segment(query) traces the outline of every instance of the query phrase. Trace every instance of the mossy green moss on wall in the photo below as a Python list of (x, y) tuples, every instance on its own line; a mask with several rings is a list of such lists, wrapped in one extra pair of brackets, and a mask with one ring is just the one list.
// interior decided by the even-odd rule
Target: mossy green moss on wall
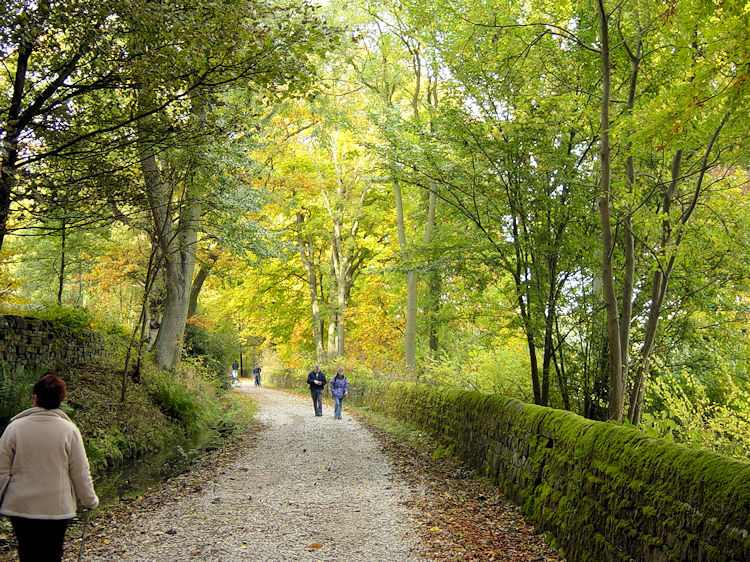
[[(636, 430), (617, 424), (591, 421), (569, 412), (525, 404), (515, 400), (460, 390), (440, 390), (420, 384), (394, 382), (359, 384), (351, 399), (390, 416), (416, 425), (453, 444), (457, 454), (496, 483), (510, 499), (522, 507), (526, 517), (540, 529), (552, 535), (571, 561), (750, 561), (750, 463), (648, 437)], [(287, 375), (278, 386), (299, 388), (304, 379)]]

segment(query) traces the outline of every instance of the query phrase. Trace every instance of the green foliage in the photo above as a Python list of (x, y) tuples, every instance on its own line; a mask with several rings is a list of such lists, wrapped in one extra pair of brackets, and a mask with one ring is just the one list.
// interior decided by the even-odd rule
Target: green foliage
[(644, 413), (643, 428), (649, 434), (691, 446), (708, 450), (746, 460), (750, 460), (750, 391), (732, 385), (727, 402), (723, 403), (710, 399), (708, 387), (698, 382), (694, 374), (683, 372), (678, 376), (665, 376), (657, 378), (652, 382), (653, 394), (650, 398), (650, 411)]
[(519, 349), (519, 343), (508, 337), (505, 342), (498, 342), (498, 346), (489, 349), (479, 346), (468, 347), (464, 350), (457, 350), (450, 354), (445, 354), (437, 359), (425, 358), (422, 363), (424, 367), (419, 381), (435, 383), (438, 387), (472, 390), (518, 398), (529, 402), (533, 397), (529, 375), (528, 361), (523, 349)]
[(208, 382), (192, 367), (184, 365), (178, 370), (150, 371), (146, 377), (146, 383), (149, 391), (165, 414), (177, 421), (191, 434), (195, 434), (213, 427), (217, 426), (221, 417), (222, 409), (214, 385)]
[(53, 323), (57, 326), (64, 326), (70, 328), (75, 331), (88, 330), (93, 328), (95, 323), (95, 314), (87, 308), (62, 306), (58, 305), (51, 305), (44, 308), (30, 311), (30, 316), (40, 319), (49, 321)]
[(210, 380), (217, 381), (224, 381), (229, 368), (234, 360), (238, 358), (237, 330), (230, 322), (224, 321), (211, 327), (205, 327), (192, 324), (187, 325), (185, 333), (184, 349), (185, 359), (194, 366)]
[(455, 451), (455, 443), (450, 442), (446, 445), (440, 445), (434, 452), (432, 456), (433, 459), (438, 459), (453, 455)]
[(9, 367), (5, 362), (0, 362), (0, 433), (14, 415), (32, 406), (32, 388), (37, 381), (44, 373), (44, 369), (26, 369), (22, 366), (17, 367), (15, 371), (11, 373)]
[(52, 322), (56, 326), (68, 327), (75, 332), (86, 330), (94, 331), (103, 336), (124, 336), (125, 332), (122, 326), (101, 315), (95, 310), (84, 307), (73, 307), (64, 305), (51, 304), (29, 310), (26, 314), (31, 317)]

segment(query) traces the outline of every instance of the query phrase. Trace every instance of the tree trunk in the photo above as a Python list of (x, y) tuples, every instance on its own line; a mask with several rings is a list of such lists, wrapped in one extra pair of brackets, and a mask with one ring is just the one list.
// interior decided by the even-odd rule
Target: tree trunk
[[(417, 295), (416, 295), (417, 283), (416, 272), (409, 270), (406, 275), (407, 287), (407, 294), (404, 343), (405, 360), (407, 368), (412, 369), (416, 368), (416, 313)], [(405, 231), (405, 220), (403, 208), (403, 202), (400, 182), (394, 173), (393, 183), (396, 211), (397, 231), (402, 260), (406, 258), (407, 248), (407, 241)]]
[(218, 254), (213, 252), (209, 253), (208, 261), (202, 262), (198, 273), (193, 281), (190, 292), (187, 319), (195, 315), (197, 308), (197, 301), (203, 285), (206, 279), (210, 273), (218, 258)]
[(337, 330), (337, 338), (336, 357), (343, 357), (345, 352), (344, 348), (345, 338), (345, 327), (344, 318), (347, 305), (347, 298), (346, 281), (339, 278), (339, 283), (337, 289), (337, 317), (338, 321)]
[[(629, 374), (630, 358), (629, 354), (630, 344), (630, 328), (633, 311), (633, 297), (635, 277), (635, 256), (634, 237), (631, 216), (632, 209), (628, 209), (628, 213), (623, 222), (623, 247), (625, 254), (625, 267), (623, 279), (622, 298), (622, 310), (620, 318), (620, 345), (622, 372), (621, 382), (624, 394)], [(642, 43), (642, 35), (638, 35), (635, 51), (627, 50), (631, 60), (631, 67), (627, 105), (628, 114), (634, 109), (641, 57)], [(627, 192), (632, 193), (636, 181), (634, 159), (631, 153), (632, 141), (627, 141), (627, 156), (625, 165)], [(624, 45), (627, 49), (627, 41)]]
[[(437, 323), (440, 306), (440, 292), (442, 285), (442, 278), (438, 270), (434, 269), (430, 271), (428, 278), (428, 310), (429, 308), (428, 342), (429, 350), (434, 358), (437, 354), (439, 346), (437, 326)], [(424, 247), (429, 247), (433, 240), (436, 220), (437, 196), (437, 186), (435, 182), (432, 182), (427, 199), (427, 215), (423, 240)]]
[(614, 283), (613, 260), (614, 245), (610, 215), (611, 185), (609, 130), (610, 124), (609, 112), (611, 79), (611, 62), (610, 58), (608, 16), (602, 0), (597, 1), (600, 19), (602, 75), (600, 162), (601, 174), (601, 191), (598, 204), (601, 223), (602, 239), (602, 277), (604, 298), (607, 314), (607, 330), (609, 345), (609, 379), (610, 383), (608, 417), (621, 422), (624, 399), (624, 391), (622, 383), (622, 362), (617, 298)]
[(211, 266), (204, 263), (200, 267), (198, 273), (192, 283), (189, 296), (187, 318), (190, 318), (196, 314), (198, 297), (204, 283), (210, 272)]
[(6, 129), (3, 134), (0, 164), (0, 250), (7, 232), (7, 226), (11, 209), (11, 197), (16, 181), (18, 154), (18, 143), (24, 125), (19, 122), (22, 111), (22, 104), (25, 93), (28, 64), (35, 44), (33, 30), (32, 32), (19, 42), (12, 96), (9, 102), (6, 122)]
[(194, 269), (197, 240), (197, 225), (200, 214), (198, 204), (190, 195), (186, 193), (176, 225), (172, 215), (172, 191), (163, 179), (154, 154), (150, 154), (141, 160), (141, 165), (156, 235), (164, 262), (166, 293), (165, 305), (155, 349), (155, 358), (158, 365), (167, 368), (175, 367), (181, 359), (183, 339), (188, 308), (190, 288)]
[(433, 358), (436, 357), (440, 347), (439, 332), (439, 319), (441, 307), (440, 297), (442, 289), (442, 276), (440, 271), (434, 270), (430, 272), (428, 279), (429, 316), (428, 339), (428, 347)]
[(328, 295), (329, 318), (326, 351), (326, 356), (329, 360), (334, 357), (337, 349), (338, 321), (339, 321), (336, 294), (336, 275), (333, 261), (332, 257), (328, 274), (329, 284), (330, 289)]
[[(681, 173), (683, 152), (678, 150), (673, 159), (670, 182), (662, 203), (662, 213), (664, 217), (662, 225), (662, 236), (660, 253), (661, 259), (660, 267), (654, 274), (649, 315), (646, 327), (646, 334), (640, 355), (640, 364), (632, 390), (629, 417), (632, 424), (640, 424), (645, 385), (660, 313), (676, 259), (676, 254), (683, 237), (679, 232), (673, 241), (670, 214)], [(684, 226), (690, 219), (698, 203), (706, 173), (709, 169), (709, 157), (720, 134), (729, 117), (728, 112), (722, 118), (705, 149), (699, 174), (693, 192), (693, 197), (681, 214), (679, 223)]]
[(306, 271), (311, 303), (311, 309), (313, 332), (313, 338), (316, 355), (319, 359), (323, 359), (324, 351), (322, 333), (322, 324), (320, 310), (320, 304), (318, 296), (317, 270), (313, 244), (311, 238), (303, 236), (302, 230), (305, 219), (301, 212), (297, 212), (296, 216), (297, 228), (297, 239), (301, 260)]
[(565, 368), (565, 359), (562, 346), (564, 338), (560, 332), (558, 317), (556, 315), (555, 322), (555, 329), (556, 339), (558, 343), (553, 350), (553, 361), (558, 378), (558, 384), (563, 404), (563, 408), (566, 410), (571, 410), (568, 387), (567, 376)]
[(62, 297), (64, 288), (64, 284), (66, 265), (66, 244), (67, 234), (65, 221), (64, 218), (61, 222), (61, 242), (60, 265), (58, 277), (58, 283), (57, 302), (58, 306), (62, 305)]
[(550, 259), (549, 261), (548, 284), (549, 282), (545, 314), (545, 322), (544, 345), (542, 368), (541, 395), (541, 404), (545, 406), (549, 404), (549, 400), (550, 374), (553, 363), (555, 349), (554, 336), (557, 317), (556, 308), (561, 284), (558, 284), (557, 259)]

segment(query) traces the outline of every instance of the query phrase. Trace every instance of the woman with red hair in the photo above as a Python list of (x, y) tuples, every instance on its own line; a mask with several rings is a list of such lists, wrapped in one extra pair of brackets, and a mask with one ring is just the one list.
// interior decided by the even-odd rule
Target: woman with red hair
[(86, 508), (94, 509), (99, 501), (94, 489), (81, 435), (77, 427), (59, 407), (67, 392), (65, 382), (57, 375), (45, 375), (33, 387), (33, 407), (13, 417), (0, 438), (0, 483), (8, 482), (0, 503), (0, 514), (9, 516), (18, 542), (19, 557), (21, 562), (31, 561), (36, 562), (58, 561), (62, 559), (65, 532), (76, 511), (75, 493)]

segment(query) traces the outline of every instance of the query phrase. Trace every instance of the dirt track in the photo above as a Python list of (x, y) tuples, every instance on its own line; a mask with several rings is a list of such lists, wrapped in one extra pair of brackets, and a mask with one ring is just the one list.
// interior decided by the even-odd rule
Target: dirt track
[[(195, 493), (186, 493), (148, 514), (134, 514), (135, 520), (113, 536), (107, 536), (106, 529), (97, 529), (85, 556), (85, 560), (144, 560), (159, 561), (196, 560), (228, 561), (243, 560), (295, 560), (400, 561), (420, 559), (412, 519), (404, 504), (409, 492), (393, 471), (378, 443), (361, 423), (344, 412), (344, 420), (334, 420), (331, 406), (324, 404), (324, 417), (315, 417), (311, 401), (303, 397), (251, 385), (250, 381), (241, 381), (237, 390), (250, 393), (259, 403), (257, 417), (265, 426), (253, 447), (243, 451), (211, 480), (195, 486)], [(191, 487), (189, 476), (183, 479), (186, 487)]]

